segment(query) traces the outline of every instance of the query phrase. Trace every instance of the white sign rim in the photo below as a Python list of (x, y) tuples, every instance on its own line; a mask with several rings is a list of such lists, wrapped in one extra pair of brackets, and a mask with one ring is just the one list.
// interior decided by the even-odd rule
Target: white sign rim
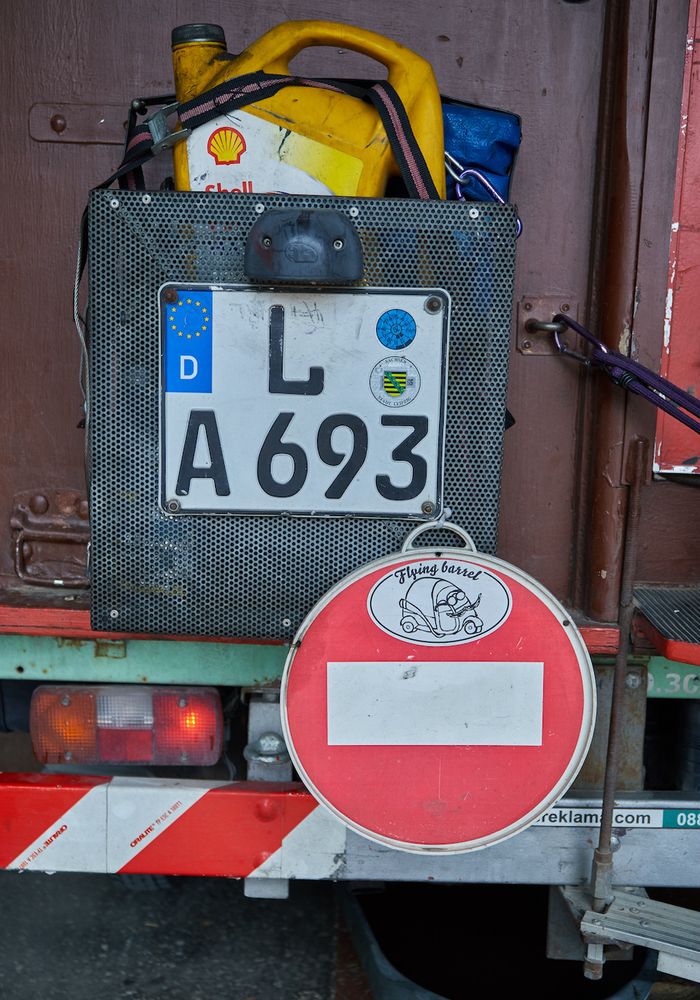
[[(364, 565), (335, 584), (315, 605), (302, 622), (291, 644), (284, 668), (280, 689), (280, 711), (283, 736), (293, 764), (307, 788), (321, 804), (350, 829), (380, 845), (416, 854), (449, 855), (481, 850), (509, 839), (533, 824), (567, 792), (583, 765), (593, 738), (597, 698), (594, 672), (588, 651), (580, 632), (564, 607), (542, 584), (524, 571), (497, 557), (460, 547), (415, 547), (404, 553), (395, 553)], [(350, 586), (378, 569), (426, 557), (475, 559), (489, 567), (510, 575), (541, 599), (558, 620), (570, 642), (579, 666), (583, 690), (583, 718), (578, 740), (564, 773), (548, 794), (528, 813), (500, 831), (468, 841), (441, 845), (425, 845), (391, 838), (368, 829), (345, 816), (317, 788), (302, 764), (293, 741), (287, 713), (287, 692), (290, 674), (296, 654), (309, 627), (332, 600)]]

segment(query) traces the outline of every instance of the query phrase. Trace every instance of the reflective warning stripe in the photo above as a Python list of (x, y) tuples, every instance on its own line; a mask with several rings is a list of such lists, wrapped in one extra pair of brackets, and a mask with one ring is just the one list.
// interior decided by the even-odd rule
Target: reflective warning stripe
[(14, 858), (7, 864), (7, 868), (23, 870), (104, 872), (106, 868), (106, 807), (107, 783), (91, 789), (64, 813), (55, 819)]
[(283, 870), (292, 877), (328, 877), (332, 872), (333, 856), (344, 847), (345, 828), (322, 810), (302, 785), (241, 782), (172, 781), (146, 778), (77, 779), (47, 775), (4, 775), (0, 776), (0, 853), (2, 867), (23, 870), (50, 871), (118, 872), (245, 877), (258, 870), (262, 878)]
[(143, 779), (114, 778), (110, 784), (108, 798), (106, 845), (107, 870), (113, 872), (125, 870), (136, 870), (129, 866), (146, 849), (156, 844), (165, 831), (184, 817), (188, 810), (215, 787), (231, 787), (229, 783), (214, 783), (202, 781), (167, 781), (147, 778)]
[(316, 802), (299, 784), (239, 783), (213, 787), (153, 839), (149, 838), (135, 849), (133, 858), (117, 870), (132, 872), (246, 877), (280, 849), (286, 836), (319, 808)]
[[(89, 814), (98, 819), (105, 816), (104, 789), (109, 780), (101, 777), (28, 775), (5, 773), (0, 775), (0, 868), (18, 867), (24, 862), (30, 862), (25, 867), (53, 870), (49, 865), (43, 863), (48, 855), (58, 852), (58, 838), (53, 838), (53, 834), (66, 823), (66, 818), (85, 796), (91, 795)], [(85, 846), (79, 828), (71, 824), (59, 837), (72, 842), (75, 836)], [(40, 849), (43, 856), (41, 864), (38, 857), (30, 857)], [(65, 843), (60, 852), (65, 854)], [(104, 859), (100, 870), (104, 870)]]

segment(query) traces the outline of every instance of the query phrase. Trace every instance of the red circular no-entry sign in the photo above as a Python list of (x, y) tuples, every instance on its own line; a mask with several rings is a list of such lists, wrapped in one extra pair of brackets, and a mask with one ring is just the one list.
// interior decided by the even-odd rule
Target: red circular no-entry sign
[(525, 573), (495, 557), (454, 549), (415, 549), (369, 564), (339, 583), (318, 604), (303, 623), (289, 654), (282, 684), (282, 717), (285, 737), (296, 768), (312, 793), (350, 827), (380, 843), (419, 852), (459, 852), (488, 846), (527, 827), (567, 790), (582, 763), (592, 738), (595, 710), (595, 682), (584, 642), (562, 606), (544, 588)]

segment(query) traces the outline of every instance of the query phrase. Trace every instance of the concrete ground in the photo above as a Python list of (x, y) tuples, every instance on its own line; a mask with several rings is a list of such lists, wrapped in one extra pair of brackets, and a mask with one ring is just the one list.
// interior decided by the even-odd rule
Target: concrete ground
[(240, 882), (222, 879), (132, 877), (1, 872), (0, 897), (4, 918), (0, 923), (0, 995), (8, 1000), (93, 1000), (96, 995), (114, 1000), (328, 1000), (335, 997), (336, 944), (337, 932), (333, 886), (301, 882), (292, 886), (289, 901), (245, 899)]

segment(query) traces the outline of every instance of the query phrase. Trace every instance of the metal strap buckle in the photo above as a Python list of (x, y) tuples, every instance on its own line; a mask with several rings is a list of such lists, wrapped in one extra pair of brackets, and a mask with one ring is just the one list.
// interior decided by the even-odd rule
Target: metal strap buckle
[(176, 102), (160, 108), (145, 119), (144, 123), (148, 128), (152, 138), (152, 151), (155, 155), (173, 146), (180, 141), (187, 138), (191, 133), (192, 129), (182, 128), (171, 132), (167, 121), (168, 117), (179, 109), (179, 104)]

